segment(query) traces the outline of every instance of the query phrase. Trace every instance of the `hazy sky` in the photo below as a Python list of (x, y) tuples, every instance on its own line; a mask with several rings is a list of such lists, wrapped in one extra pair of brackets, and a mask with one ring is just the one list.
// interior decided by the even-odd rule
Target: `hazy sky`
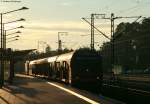
[[(110, 13), (115, 13), (115, 16), (140, 16), (140, 15), (148, 17), (150, 16), (150, 1), (148, 0), (22, 0), (22, 2), (20, 3), (6, 3), (0, 2), (0, 12), (4, 12), (20, 8), (21, 8), (23, 5), (31, 9), (24, 11), (20, 11), (9, 14), (3, 16), (4, 18), (4, 22), (6, 22), (16, 20), (20, 18), (24, 18), (27, 20), (24, 22), (18, 22), (14, 24), (12, 24), (6, 25), (6, 29), (16, 27), (22, 25), (26, 28), (22, 29), (17, 29), (23, 32), (19, 35), (21, 36), (18, 41), (10, 42), (6, 46), (9, 47), (16, 49), (26, 49), (37, 48), (38, 44), (38, 41), (43, 41), (50, 45), (52, 49), (56, 49), (57, 47), (57, 40), (58, 32), (68, 32), (68, 35), (63, 35), (60, 37), (63, 42), (63, 48), (67, 47), (68, 48), (73, 48), (73, 49), (85, 46), (89, 46), (90, 44), (90, 35), (85, 36), (81, 36), (83, 35), (90, 34), (90, 26), (80, 18), (85, 17), (90, 17), (91, 12), (92, 13), (97, 13), (101, 14), (105, 13), (106, 17), (110, 17)], [(111, 21), (107, 20), (97, 19), (99, 20), (95, 20), (95, 23), (98, 28), (102, 31), (109, 36), (110, 36), (110, 22)], [(107, 41), (109, 41), (102, 36), (100, 35), (95, 35), (95, 40), (96, 44), (95, 46), (97, 47), (103, 43), (101, 42)], [(117, 23), (130, 21), (131, 22), (135, 20), (135, 18), (133, 19), (120, 19), (115, 21), (116, 25)], [(12, 30), (14, 31), (9, 31), (6, 33), (12, 33), (18, 30)], [(40, 50), (41, 48), (46, 46), (41, 46), (44, 44), (40, 44)], [(95, 31), (96, 34), (99, 33)]]

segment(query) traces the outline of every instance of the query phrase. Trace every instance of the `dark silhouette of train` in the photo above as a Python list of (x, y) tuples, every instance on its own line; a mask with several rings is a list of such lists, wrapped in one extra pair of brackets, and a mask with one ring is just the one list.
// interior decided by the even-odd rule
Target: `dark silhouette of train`
[(73, 85), (78, 85), (92, 87), (100, 87), (102, 79), (102, 68), (101, 61), (102, 59), (100, 54), (96, 51), (91, 51), (90, 49), (82, 50), (84, 49), (80, 49), (78, 50), (64, 54), (59, 55), (51, 57), (41, 59), (30, 61), (29, 66), (29, 70), (30, 74), (35, 75), (39, 75), (46, 76), (50, 79), (51, 79), (64, 82)]

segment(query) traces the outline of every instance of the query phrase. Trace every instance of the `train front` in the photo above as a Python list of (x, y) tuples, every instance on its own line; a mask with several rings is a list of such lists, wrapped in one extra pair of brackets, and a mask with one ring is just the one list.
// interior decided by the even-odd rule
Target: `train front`
[(79, 85), (77, 86), (89, 88), (95, 88), (96, 86), (97, 90), (101, 85), (102, 79), (102, 64), (101, 60), (102, 62), (101, 55), (96, 51), (92, 51), (88, 49), (84, 50), (80, 49), (81, 50), (77, 50), (74, 54), (71, 60), (72, 77), (72, 84)]

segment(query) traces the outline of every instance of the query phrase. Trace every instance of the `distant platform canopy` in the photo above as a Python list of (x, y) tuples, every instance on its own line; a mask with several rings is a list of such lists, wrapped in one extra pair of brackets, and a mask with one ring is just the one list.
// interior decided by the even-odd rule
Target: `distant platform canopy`
[(0, 55), (3, 51), (3, 55), (4, 59), (7, 59), (8, 60), (13, 57), (13, 59), (18, 60), (22, 60), (25, 56), (31, 52), (36, 50), (36, 49), (22, 50), (16, 50), (14, 51), (10, 48), (8, 48), (4, 50), (0, 49)]

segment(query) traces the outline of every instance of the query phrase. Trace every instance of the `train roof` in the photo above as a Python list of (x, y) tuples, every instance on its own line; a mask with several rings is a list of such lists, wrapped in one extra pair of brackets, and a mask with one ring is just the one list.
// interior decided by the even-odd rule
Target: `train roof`
[(30, 61), (30, 64), (39, 64), (51, 62), (55, 62), (56, 60), (56, 62), (61, 61), (67, 61), (75, 58), (72, 57), (84, 58), (83, 57), (89, 58), (94, 57), (96, 56), (97, 58), (97, 54), (99, 56), (97, 52), (95, 51), (93, 51), (85, 49), (86, 50), (81, 49), (79, 50), (78, 50), (67, 53), (55, 56), (45, 58), (41, 59), (37, 59), (37, 60)]
[(30, 64), (38, 64), (43, 63), (47, 63), (47, 58), (42, 58), (44, 59), (39, 59), (31, 61), (30, 60)]
[(49, 62), (53, 62), (56, 61), (56, 60), (58, 56), (55, 56), (47, 58), (48, 63)]
[(34, 61), (30, 61), (29, 64), (35, 64), (35, 59)]
[(64, 54), (58, 56), (56, 60), (57, 61), (70, 60), (72, 57), (74, 53), (74, 52), (75, 51)]

